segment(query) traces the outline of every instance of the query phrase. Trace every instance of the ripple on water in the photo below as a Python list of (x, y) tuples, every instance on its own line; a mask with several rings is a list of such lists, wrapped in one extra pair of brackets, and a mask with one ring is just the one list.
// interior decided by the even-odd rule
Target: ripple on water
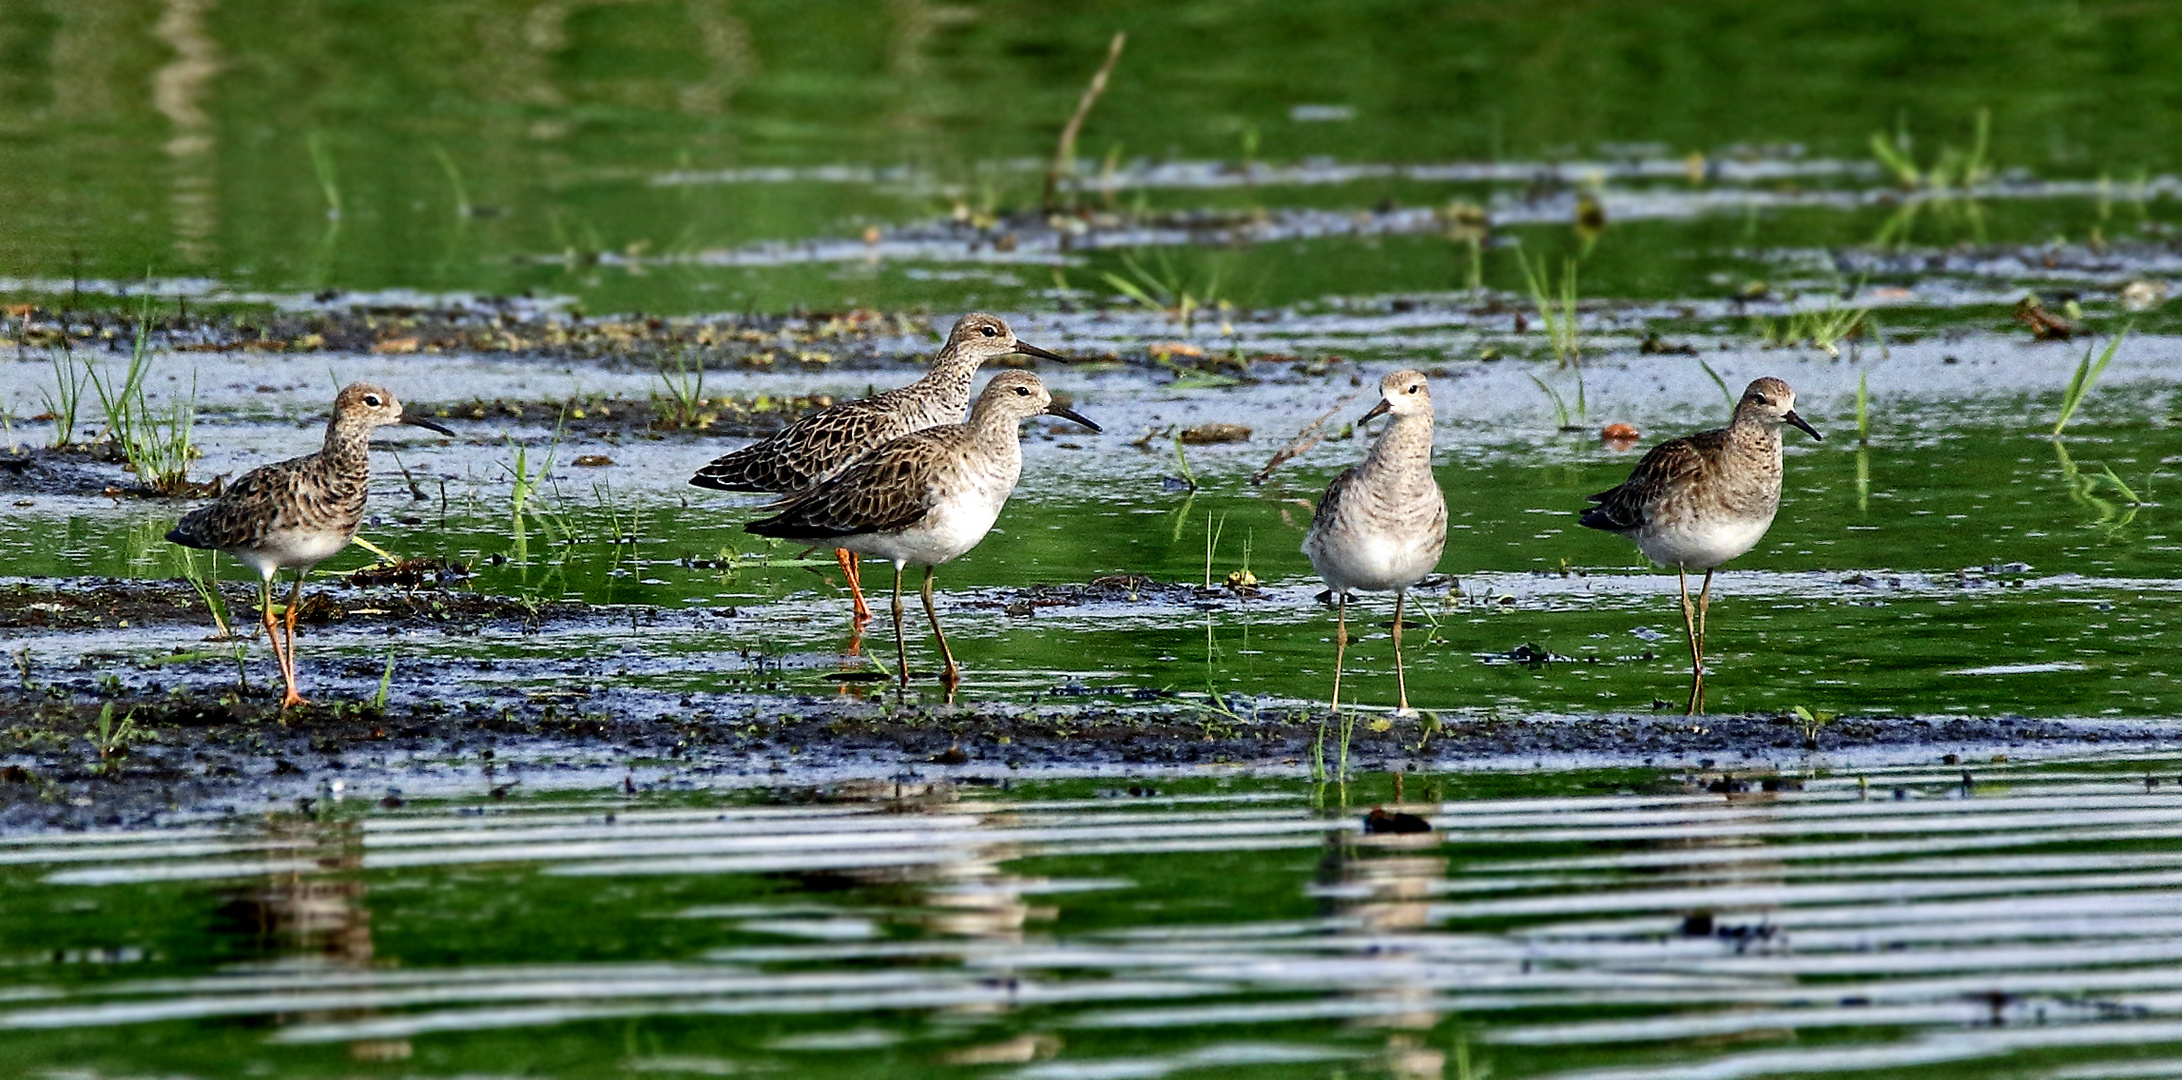
[[(2182, 794), (2143, 781), (2172, 763), (2141, 760), (1982, 767), (1976, 782), (1912, 767), (1806, 780), (1778, 792), (1504, 796), (1403, 804), (1435, 824), (1431, 835), (1366, 835), (1358, 811), (1327, 815), (1300, 784), (1115, 800), (1028, 788), (954, 798), (912, 785), (907, 797), (799, 805), (657, 805), (613, 799), (419, 807), (362, 820), (238, 822), (228, 828), (14, 838), (0, 847), (17, 906), (46, 895), (94, 909), (162, 894), (179, 919), (209, 909), (249, 911), (263, 958), (234, 963), (154, 957), (65, 980), (19, 957), (0, 988), (0, 1029), (30, 1033), (133, 1028), (152, 1062), (250, 1021), (261, 1053), (325, 1044), (437, 1046), (458, 1056), (502, 1033), (556, 1027), (620, 1047), (622, 1026), (739, 1017), (738, 1025), (654, 1053), (616, 1056), (628, 1070), (659, 1071), (679, 1060), (743, 1065), (908, 1049), (951, 1067), (1010, 1064), (1021, 1077), (1153, 1076), (1230, 1067), (1272, 1071), (1340, 1061), (1408, 1064), (1454, 1049), (1502, 1075), (1736, 1077), (1787, 1071), (1880, 1075), (1922, 1063), (2052, 1060), (2051, 1077), (2135, 1076), (2145, 1044), (2182, 1043)], [(536, 945), (465, 963), (436, 959), (433, 934), (463, 934), (464, 905), (506, 901)], [(595, 913), (619, 957), (572, 963), (551, 954), (593, 937), (522, 919), (576, 880), (616, 898)]]

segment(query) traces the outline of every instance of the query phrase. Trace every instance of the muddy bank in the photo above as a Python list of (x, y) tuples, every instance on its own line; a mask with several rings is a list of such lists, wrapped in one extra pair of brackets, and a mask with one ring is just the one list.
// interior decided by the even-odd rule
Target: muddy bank
[[(1036, 771), (1142, 773), (1209, 768), (1336, 769), (1342, 759), (1341, 733), (1316, 706), (1231, 700), (1211, 705), (1146, 690), (1129, 701), (1070, 701), (1066, 688), (1038, 703), (952, 705), (860, 684), (831, 697), (731, 693), (673, 694), (585, 686), (495, 687), (442, 678), (435, 698), (385, 706), (331, 695), (283, 715), (273, 690), (177, 686), (164, 693), (102, 693), (95, 677), (44, 682), (28, 671), (0, 699), (0, 830), (142, 825), (180, 816), (302, 808), (334, 791), (398, 807), (403, 791), (456, 785), (496, 796), (521, 783), (636, 783), (749, 782), (786, 785), (843, 775), (949, 777), (968, 783)], [(1546, 760), (1706, 773), (1705, 789), (1732, 793), (1758, 787), (1760, 773), (1881, 758), (1928, 763), (1973, 777), (1982, 764), (2071, 747), (2165, 746), (2174, 732), (2159, 721), (2063, 721), (2005, 717), (1844, 717), (1817, 724), (1775, 715), (1682, 716), (1669, 710), (1653, 715), (1503, 718), (1483, 713), (1357, 714), (1345, 756), (1351, 770), (1427, 770), (1490, 761), (1517, 767)]]
[(220, 352), (410, 354), (493, 353), (548, 359), (618, 361), (647, 367), (704, 362), (707, 367), (881, 366), (899, 353), (902, 339), (938, 343), (945, 331), (922, 316), (869, 311), (664, 318), (635, 314), (595, 319), (578, 310), (543, 305), (526, 297), (487, 297), (428, 305), (396, 305), (330, 291), (315, 295), (313, 309), (301, 311), (190, 311), (185, 299), (114, 297), (109, 306), (64, 310), (44, 304), (11, 305), (0, 319), (0, 349), (130, 350), (141, 322), (152, 349), (188, 353)]
[(23, 509), (36, 504), (30, 500), (37, 496), (118, 496), (154, 494), (144, 488), (101, 447), (76, 444), (58, 448), (15, 447), (12, 452), (0, 451), (0, 493), (10, 505)]
[[(412, 559), (312, 579), (297, 614), (299, 625), (431, 626), (456, 631), (490, 622), (514, 623), (525, 628), (606, 615), (608, 609), (581, 603), (525, 597), (491, 596), (451, 587), (470, 576), (465, 565), (444, 560)], [(187, 579), (27, 579), (0, 583), (0, 628), (56, 631), (201, 626), (211, 634), (215, 624), (205, 599)], [(247, 632), (256, 616), (257, 592), (247, 584), (226, 580), (218, 588), (229, 615)], [(276, 596), (284, 601), (288, 591), (284, 584)]]

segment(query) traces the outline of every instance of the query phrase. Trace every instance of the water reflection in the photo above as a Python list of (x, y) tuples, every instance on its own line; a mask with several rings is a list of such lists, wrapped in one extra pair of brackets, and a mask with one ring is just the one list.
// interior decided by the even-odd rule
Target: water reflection
[[(147, 976), (125, 971), (58, 981), (22, 964), (0, 970), (0, 1029), (33, 1060), (67, 1033), (128, 1028), (138, 1071), (149, 1072), (239, 1031), (269, 1062), (331, 1043), (364, 1060), (426, 1054), (476, 1070), (514, 1043), (546, 1033), (571, 1056), (542, 1070), (567, 1075), (692, 1063), (823, 1076), (841, 1053), (902, 1055), (943, 1069), (1006, 1068), (1016, 1077), (1155, 1076), (1225, 1066), (1278, 1077), (1360, 1069), (1420, 1080), (1475, 1076), (1743, 1076), (1787, 1070), (1883, 1076), (1920, 1061), (1981, 1069), (2046, 1060), (2085, 1074), (2182, 1040), (2182, 821), (2173, 760), (1986, 766), (1968, 787), (1959, 770), (1877, 769), (1859, 777), (1679, 774), (1640, 792), (1403, 799), (1386, 777), (1368, 778), (1383, 818), (1432, 831), (1366, 831), (1363, 798), (1326, 816), (1299, 782), (1191, 779), (957, 785), (908, 775), (742, 797), (513, 797), (320, 821), (284, 815), (225, 829), (0, 840), (0, 900), (0, 928), (41, 897), (127, 907), (156, 934), (208, 911), (226, 945), (214, 959)], [(475, 934), (495, 934), (492, 962), (452, 963)], [(1539, 775), (1540, 788), (1577, 792), (1597, 783)], [(506, 912), (503, 930), (470, 919), (479, 910)], [(181, 901), (144, 910), (153, 889)]]
[(198, 267), (212, 262), (211, 240), (218, 226), (218, 202), (215, 179), (215, 130), (205, 107), (213, 77), (220, 69), (218, 46), (205, 28), (215, 14), (216, 0), (164, 0), (154, 33), (174, 51), (171, 59), (157, 70), (152, 81), (153, 107), (172, 124), (173, 133), (163, 147), (171, 162), (170, 208), (174, 233), (174, 257), (184, 267)]
[[(363, 875), (364, 829), (360, 820), (321, 819), (307, 815), (269, 815), (260, 848), (275, 870), (262, 881), (231, 890), (210, 921), (212, 934), (227, 943), (227, 950), (250, 958), (249, 967), (297, 973), (361, 973), (371, 969), (375, 956), (367, 883)], [(363, 1061), (406, 1060), (412, 1055), (410, 1041), (399, 1039), (358, 1039), (347, 1046), (352, 1059)], [(374, 1006), (309, 1011), (299, 1015), (312, 1021), (355, 1022), (378, 1014)]]
[[(1399, 942), (1433, 926), (1432, 904), (1448, 874), (1450, 860), (1439, 852), (1442, 836), (1435, 831), (1366, 833), (1342, 828), (1327, 831), (1318, 876), (1323, 918), (1339, 935), (1359, 938), (1355, 953), (1367, 962), (1355, 988), (1344, 995), (1367, 1005), (1349, 1024), (1360, 1029), (1384, 1030), (1384, 1063), (1396, 1080), (1441, 1080), (1446, 1062), (1444, 1051), (1429, 1044), (1425, 1035), (1444, 1020), (1443, 1003), (1431, 977), (1431, 965)], [(1438, 804), (1397, 802), (1374, 809), (1374, 815), (1409, 815), (1421, 819), (1438, 811)]]
[(245, 955), (351, 970), (367, 969), (374, 958), (367, 885), (361, 874), (365, 841), (361, 821), (325, 821), (283, 814), (268, 820), (261, 850), (279, 868), (261, 882), (233, 890), (217, 913), (213, 929)]

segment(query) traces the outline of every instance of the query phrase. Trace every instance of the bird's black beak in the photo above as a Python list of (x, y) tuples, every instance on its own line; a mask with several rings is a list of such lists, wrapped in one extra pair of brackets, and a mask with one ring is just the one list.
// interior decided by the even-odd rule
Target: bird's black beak
[(1018, 340), (1015, 344), (1013, 352), (1064, 363), (1069, 362), (1067, 358), (1039, 347)]
[(1390, 410), (1390, 402), (1383, 397), (1355, 423), (1361, 425), (1386, 413)]
[(457, 433), (434, 421), (420, 416), (413, 416), (404, 414), (399, 421), (400, 424), (421, 427), (451, 437), (458, 437)]
[(1806, 433), (1816, 440), (1823, 441), (1823, 436), (1792, 409), (1784, 414), (1783, 419), (1787, 423), (1793, 425)]
[(1097, 424), (1065, 406), (1055, 402), (1043, 411), (1047, 414), (1057, 416), (1068, 419), (1085, 427), (1096, 434), (1104, 430)]

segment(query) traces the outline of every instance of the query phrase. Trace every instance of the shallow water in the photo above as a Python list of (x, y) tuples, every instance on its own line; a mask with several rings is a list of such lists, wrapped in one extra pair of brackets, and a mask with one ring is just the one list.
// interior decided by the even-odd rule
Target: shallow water
[[(969, 676), (949, 730), (1038, 707), (1193, 722), (1260, 770), (1130, 774), (1068, 744), (1029, 759), (976, 739), (970, 767), (932, 768), (930, 750), (741, 745), (691, 766), (607, 730), (618, 717), (722, 734), (741, 716), (929, 715), (853, 679), (893, 652), (883, 623), (853, 644), (830, 562), (741, 533), (753, 502), (685, 487), (690, 470), (739, 440), (687, 433), (558, 434), (469, 402), (647, 401), (667, 388), (648, 353), (210, 351), (254, 336), (180, 322), (154, 361), (151, 403), (195, 402), (201, 479), (310, 449), (333, 384), (367, 377), (457, 414), (458, 439), (385, 438), (364, 537), (402, 554), (464, 561), (481, 595), (601, 604), (584, 618), (310, 626), (300, 639), (304, 684), (332, 709), (367, 700), (458, 717), (604, 716), (595, 738), (508, 737), (496, 767), (446, 744), (284, 743), (304, 774), (242, 724), (211, 754), (142, 741), (130, 801), (69, 772), (75, 733), (31, 725), (0, 786), (121, 822), (181, 799), (154, 830), (0, 836), (0, 1073), (55, 1076), (668, 1075), (1123, 1077), (2182, 1077), (2173, 754), (2023, 760), (2036, 720), (2091, 743), (2109, 721), (2145, 741), (2182, 712), (2175, 527), (2166, 492), (2181, 461), (2182, 164), (2173, 109), (2177, 25), (2155, 5), (1927, 2), (1809, 13), (1714, 0), (1651, 6), (1251, 2), (1210, 7), (443, 2), (393, 18), (373, 5), (0, 1), (0, 443), (46, 444), (54, 339), (81, 330), (87, 308), (265, 321), (271, 311), (381, 322), (433, 307), (531, 332), (641, 313), (1001, 310), (1027, 341), (1099, 361), (1040, 373), (1108, 432), (1032, 424), (1024, 483), (991, 539), (940, 573), (941, 610)], [(1426, 720), (1551, 732), (1679, 705), (1687, 673), (1672, 582), (1574, 513), (1634, 463), (1594, 434), (1624, 420), (1654, 440), (1720, 422), (1726, 389), (1778, 374), (1827, 440), (1790, 435), (1785, 509), (1765, 542), (1722, 574), (1711, 620), (1713, 708), (1753, 714), (1719, 760), (1813, 770), (1784, 786), (1621, 746), (1406, 776), (1400, 809), (1430, 818), (1433, 835), (1364, 835), (1363, 812), (1397, 798), (1387, 775), (1320, 787), (1248, 742), (1327, 691), (1333, 626), (1297, 546), (1315, 496), (1370, 435), (1344, 431), (1378, 372), (1430, 368), (1453, 528), (1442, 573), (1408, 610), (1409, 687)], [(0, 586), (183, 574), (164, 532), (188, 504), (96, 496), (124, 474), (100, 465), (74, 485), (6, 492)], [(80, 701), (219, 697), (236, 672), (209, 621), (6, 632), (24, 684)], [(827, 363), (708, 372), (713, 395), (854, 394), (910, 380), (931, 344), (898, 328)], [(2032, 344), (2009, 308), (2030, 293), (2090, 334), (2133, 333), (2061, 439), (2048, 434), (2084, 344)], [(1053, 216), (1037, 208), (1054, 136), (1115, 28), (1132, 35)], [(1553, 362), (1523, 264), (1579, 272), (1581, 371)], [(1395, 694), (1384, 599), (1357, 610), (1347, 692), (1377, 721)], [(1871, 150), (1876, 135), (1925, 166), (1970, 155), (1981, 113), (1992, 122), (1973, 181), (1905, 185)], [(1838, 358), (1786, 338), (1797, 315), (1868, 313)], [(1149, 358), (1173, 341), (1248, 362), (1244, 385)], [(1246, 478), (1321, 414), (1335, 434), (1256, 487)], [(1834, 715), (1928, 744), (1838, 751)], [(1247, 423), (1247, 442), (1176, 449), (1174, 431), (1211, 420)], [(386, 597), (330, 584), (370, 558), (353, 550), (316, 579), (349, 610)], [(516, 455), (555, 462), (524, 511), (511, 504)], [(1080, 601), (1065, 588), (1117, 573), (1151, 577)], [(1997, 717), (1967, 744), (1938, 745), (1956, 716)], [(1404, 720), (1392, 759), (1431, 756)]]
[[(2057, 1077), (2154, 1076), (2182, 1054), (2176, 979), (2178, 759), (2158, 756), (1866, 768), (1851, 774), (1748, 778), (1727, 795), (1648, 769), (1567, 773), (1475, 771), (1405, 776), (1398, 808), (1389, 775), (1370, 775), (1345, 789), (1247, 773), (999, 781), (967, 771), (794, 790), (710, 788), (704, 780), (648, 773), (642, 795), (564, 787), (485, 799), (491, 779), (467, 770), (389, 810), (367, 792), (243, 819), (184, 815), (160, 830), (18, 837), (0, 843), (0, 1062), (27, 1076), (64, 1067), (94, 1075), (340, 1075), (381, 1067), (425, 1075), (731, 1074), (1134, 1077), (1200, 1074), (1621, 1077), (1875, 1075)], [(1365, 834), (1364, 811), (1377, 804), (1429, 819), (1428, 835)]]
[[(446, 3), (391, 19), (368, 4), (274, 11), (259, 0), (160, 5), (11, 3), (0, 27), (0, 202), (13, 212), (0, 241), (0, 293), (46, 295), (151, 277), (165, 297), (305, 297), (324, 289), (541, 294), (603, 312), (994, 306), (1015, 309), (1107, 294), (1101, 273), (1132, 274), (1118, 253), (1175, 246), (1174, 282), (1247, 308), (1461, 286), (1468, 256), (1430, 212), (1456, 201), (1486, 206), (1503, 234), (1558, 249), (1582, 191), (1597, 196), (1611, 225), (1584, 270), (1600, 295), (1681, 298), (1770, 276), (1775, 254), (1859, 244), (2036, 244), (2172, 236), (2176, 169), (2172, 25), (2151, 8), (1928, 0), (1819, 18), (1711, 0), (1660, 11), (1384, 1), (1341, 10), (1270, 0), (1178, 11), (1153, 3), (1066, 12), (1035, 4), (756, 5)], [(1106, 94), (1082, 131), (1069, 200), (1090, 210), (1061, 244), (1037, 211), (1054, 137), (1117, 29), (1132, 35)], [(1973, 153), (1980, 110), (1989, 117), (1979, 201), (1905, 199), (1869, 148), (1875, 134), (1901, 145), (1920, 167)], [(1483, 264), (1488, 284), (1521, 289), (1511, 259)]]
[[(1722, 573), (1713, 618), (1713, 706), (1726, 711), (2156, 717), (2182, 714), (2182, 686), (2170, 664), (2178, 542), (2160, 497), (2182, 452), (2171, 421), (2176, 338), (2133, 338), (2058, 443), (2047, 435), (2075, 349), (1967, 340), (1905, 343), (1852, 364), (1797, 350), (1723, 350), (1705, 359), (1734, 383), (1766, 371), (1789, 377), (1825, 442), (1791, 433), (1783, 514), (1761, 546)], [(1246, 479), (1303, 425), (1336, 405), (1336, 425), (1362, 412), (1361, 370), (1341, 364), (1321, 376), (1263, 363), (1261, 385), (1181, 391), (1136, 371), (1047, 373), (1108, 431), (1097, 437), (1060, 422), (1031, 425), (1025, 478), (994, 536), (940, 573), (944, 613), (976, 701), (1165, 690), (1265, 704), (1318, 699), (1330, 680), (1332, 622), (1297, 545), (1320, 487), (1363, 450), (1362, 439), (1325, 441), (1256, 488)], [(618, 615), (534, 632), (384, 634), (330, 626), (304, 638), (312, 678), (370, 693), (391, 650), (397, 661), (508, 660), (492, 680), (546, 686), (575, 672), (675, 699), (694, 691), (745, 693), (751, 671), (782, 666), (780, 691), (831, 692), (849, 642), (832, 564), (740, 532), (756, 502), (685, 487), (683, 477), (734, 441), (677, 435), (563, 442), (538, 427), (456, 419), (462, 440), (385, 438), (369, 538), (404, 555), (445, 555), (479, 570), (467, 587), (489, 594), (662, 607), (677, 615), (647, 630)], [(1635, 456), (1553, 428), (1549, 403), (1529, 381), (1542, 365), (1467, 362), (1438, 382), (1440, 479), (1452, 502), (1446, 583), (1423, 591), (1408, 612), (1412, 694), (1426, 709), (1552, 713), (1651, 708), (1687, 677), (1673, 577), (1647, 569), (1624, 541), (1575, 526), (1585, 495), (1619, 482)], [(15, 575), (169, 577), (183, 573), (180, 551), (160, 538), (185, 503), (35, 496), (0, 521), (0, 549)], [(309, 418), (315, 390), (250, 394), (256, 360), (204, 359), (206, 402), (204, 475), (298, 450), (316, 435), (310, 421), (265, 423), (262, 408)], [(1691, 357), (1594, 360), (1586, 375), (1594, 419), (1627, 419), (1654, 433), (1716, 423), (1726, 405)], [(457, 402), (505, 376), (542, 397), (645, 391), (644, 375), (481, 358), (460, 366), (377, 358), (363, 373)], [(220, 656), (174, 665), (164, 654), (200, 635), (118, 630), (25, 635), (23, 642), (50, 671), (95, 654), (133, 686), (233, 670)], [(1071, 605), (1022, 590), (1125, 573), (1216, 587), (1246, 568), (1261, 582), (1256, 596), (1162, 591)], [(1362, 703), (1391, 704), (1390, 602), (1362, 604), (1353, 670)], [(1183, 448), (1197, 492), (1180, 487), (1172, 437), (1143, 434), (1240, 416), (1255, 427), (1248, 443)], [(510, 507), (511, 438), (556, 457), (555, 483), (518, 518)], [(841, 376), (744, 376), (726, 385), (859, 392)], [(1859, 441), (1853, 421), (1858, 383), (1870, 390), (1870, 436)], [(863, 646), (891, 660), (884, 616)], [(337, 572), (371, 561), (359, 548), (325, 566)], [(397, 679), (393, 694), (433, 696), (433, 686)], [(612, 467), (567, 465), (588, 452), (611, 455)], [(922, 632), (911, 638), (913, 667), (932, 655)], [(428, 497), (413, 500), (395, 461)]]

